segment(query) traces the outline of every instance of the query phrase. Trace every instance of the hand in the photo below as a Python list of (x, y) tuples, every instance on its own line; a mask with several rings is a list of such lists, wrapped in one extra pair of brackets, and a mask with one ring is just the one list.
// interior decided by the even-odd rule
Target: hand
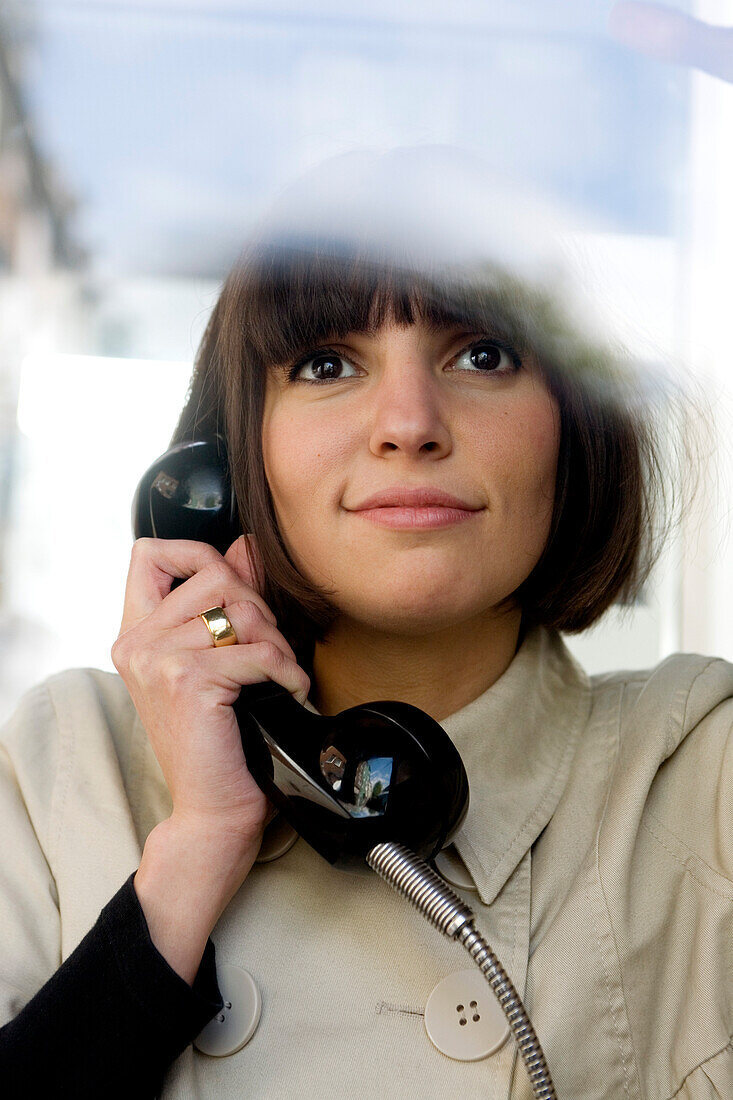
[(664, 61), (679, 63), (700, 69), (727, 82), (733, 82), (733, 28), (714, 26), (660, 4), (625, 0), (614, 5), (609, 18), (609, 33), (621, 43)]
[[(190, 831), (220, 829), (228, 842), (228, 859), (259, 844), (271, 805), (248, 771), (233, 707), (242, 686), (270, 679), (279, 683), (303, 704), (311, 685), (284, 636), (277, 629), (275, 617), (260, 595), (245, 551), (248, 539), (257, 568), (260, 564), (253, 536), (242, 536), (222, 555), (208, 544), (194, 541), (141, 538), (133, 545), (121, 629), (110, 655), (126, 685), (155, 752), (173, 800), (172, 819)], [(223, 606), (236, 632), (240, 644), (215, 648), (200, 612), (214, 606)], [(174, 577), (188, 578), (171, 592)]]

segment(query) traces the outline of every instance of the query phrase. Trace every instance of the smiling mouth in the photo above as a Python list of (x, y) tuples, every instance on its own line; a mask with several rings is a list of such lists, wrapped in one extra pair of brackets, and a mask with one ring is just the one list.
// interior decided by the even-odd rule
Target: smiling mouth
[(382, 527), (411, 530), (447, 527), (468, 521), (484, 509), (467, 509), (437, 505), (410, 506), (390, 505), (383, 505), (378, 507), (358, 510), (353, 515), (361, 516)]

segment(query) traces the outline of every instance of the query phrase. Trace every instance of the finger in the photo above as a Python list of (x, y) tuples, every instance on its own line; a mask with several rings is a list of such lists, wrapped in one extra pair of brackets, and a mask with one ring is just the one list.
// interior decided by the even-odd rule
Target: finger
[(207, 683), (226, 680), (232, 689), (270, 680), (276, 682), (303, 704), (307, 698), (310, 687), (310, 680), (305, 671), (268, 640), (241, 646), (222, 647), (214, 651), (202, 651), (200, 659), (206, 670), (205, 679)]
[[(226, 613), (235, 631), (238, 644), (243, 645), (261, 641), (271, 641), (280, 648), (285, 656), (297, 663), (296, 655), (287, 640), (272, 622), (265, 617), (259, 607), (253, 601), (243, 600), (226, 605)], [(169, 633), (166, 644), (174, 644), (177, 649), (197, 650), (222, 647), (214, 647), (212, 636), (202, 618), (198, 615)]]
[(276, 626), (275, 616), (257, 591), (241, 579), (239, 574), (220, 556), (216, 561), (209, 562), (198, 572), (169, 594), (155, 610), (154, 626), (160, 630), (175, 628), (199, 616), (202, 611), (219, 606), (226, 610), (230, 605), (239, 601), (252, 601), (269, 622)]
[(664, 61), (684, 64), (695, 67), (733, 83), (733, 28), (714, 26), (663, 5), (640, 1), (623, 0), (614, 5), (609, 18), (608, 28), (611, 35), (623, 44)]
[(173, 578), (188, 578), (202, 570), (206, 565), (224, 559), (215, 548), (204, 542), (187, 540), (140, 538), (133, 544), (125, 592), (121, 634), (153, 612), (170, 593)]

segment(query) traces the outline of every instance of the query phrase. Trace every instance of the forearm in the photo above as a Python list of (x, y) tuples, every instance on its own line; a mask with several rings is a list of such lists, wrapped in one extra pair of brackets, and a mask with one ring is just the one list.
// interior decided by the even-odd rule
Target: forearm
[(221, 914), (248, 874), (259, 850), (259, 839), (244, 851), (229, 837), (225, 828), (217, 825), (190, 825), (175, 821), (173, 817), (162, 822), (149, 834), (133, 884), (147, 923), (152, 942), (174, 971), (191, 986), (198, 970), (207, 940)]
[(215, 1014), (222, 1003), (216, 980), (214, 944), (208, 944), (192, 987), (176, 974), (152, 943), (131, 877), (102, 911), (97, 922), (67, 960), (14, 1018), (0, 1029), (0, 1076), (3, 1100), (16, 1100), (46, 1093), (75, 1100), (128, 1100), (133, 1096), (142, 1100), (156, 1096), (167, 1068)]

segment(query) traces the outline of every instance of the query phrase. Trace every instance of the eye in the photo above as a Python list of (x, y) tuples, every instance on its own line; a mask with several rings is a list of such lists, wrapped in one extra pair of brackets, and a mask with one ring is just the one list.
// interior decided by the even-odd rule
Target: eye
[[(522, 364), (521, 357), (511, 345), (495, 337), (474, 342), (459, 352), (453, 361), (452, 369), (466, 370), (473, 373), (496, 374), (504, 375), (515, 372)], [(344, 355), (326, 347), (301, 358), (287, 370), (288, 382), (301, 382), (315, 385), (324, 384), (358, 376), (353, 365)], [(312, 377), (306, 376), (309, 371)]]
[(454, 361), (454, 365), (461, 369), (470, 370), (474, 367), (474, 372), (487, 373), (514, 373), (521, 365), (521, 359), (515, 349), (501, 341), (495, 339), (476, 342), (470, 345), (459, 353)]
[[(289, 380), (318, 383), (338, 380), (342, 378), (355, 376), (344, 373), (344, 365), (352, 367), (344, 356), (332, 351), (326, 350), (301, 360), (292, 366), (288, 374)], [(302, 373), (311, 370), (314, 377), (304, 377)]]

